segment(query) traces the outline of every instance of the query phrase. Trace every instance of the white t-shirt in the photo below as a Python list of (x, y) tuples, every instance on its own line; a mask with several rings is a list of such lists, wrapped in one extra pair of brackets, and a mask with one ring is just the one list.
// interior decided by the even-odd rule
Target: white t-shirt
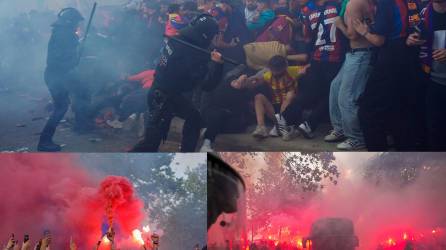
[[(446, 22), (443, 20), (446, 20), (446, 13), (439, 13), (434, 10), (433, 14), (433, 18), (432, 22), (434, 31), (434, 40), (432, 46), (433, 50), (446, 48)], [(446, 86), (446, 62), (439, 63), (441, 62), (432, 61), (432, 66), (431, 79), (435, 82)]]

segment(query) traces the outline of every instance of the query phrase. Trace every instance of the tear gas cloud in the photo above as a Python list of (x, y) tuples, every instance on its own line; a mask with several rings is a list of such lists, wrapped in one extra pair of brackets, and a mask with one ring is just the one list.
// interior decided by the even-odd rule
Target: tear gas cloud
[(80, 38), (83, 38), (90, 13), (95, 1), (99, 4), (94, 17), (88, 39), (85, 43), (83, 56), (77, 69), (80, 81), (89, 86), (90, 94), (94, 96), (96, 92), (103, 89), (108, 84), (119, 81), (122, 75), (134, 74), (151, 67), (156, 53), (161, 48), (162, 34), (155, 39), (147, 28), (147, 19), (137, 7), (140, 1), (110, 0), (97, 1), (85, 0), (0, 0), (0, 71), (0, 88), (5, 88), (27, 92), (37, 93), (42, 96), (49, 96), (44, 81), (44, 71), (46, 66), (47, 46), (51, 34), (52, 24), (57, 20), (57, 15), (63, 8), (72, 7), (76, 8), (81, 12), (85, 19), (81, 24)]

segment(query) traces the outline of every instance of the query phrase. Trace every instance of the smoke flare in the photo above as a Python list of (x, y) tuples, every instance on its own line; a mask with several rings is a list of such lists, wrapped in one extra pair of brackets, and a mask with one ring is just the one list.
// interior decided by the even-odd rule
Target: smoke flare
[(124, 238), (131, 237), (131, 231), (139, 226), (144, 217), (143, 210), (143, 203), (136, 196), (130, 182), (124, 177), (111, 176), (104, 179), (100, 186), (101, 175), (85, 170), (77, 161), (76, 156), (65, 154), (52, 155), (48, 154), (2, 154), (0, 158), (2, 165), (0, 169), (0, 213), (1, 217), (0, 240), (3, 244), (12, 232), (20, 242), (23, 234), (29, 234), (32, 245), (42, 237), (45, 230), (50, 230), (52, 237), (52, 249), (68, 249), (71, 236), (80, 249), (91, 249), (102, 236), (101, 226), (106, 216), (104, 205), (109, 197), (114, 211), (115, 222), (120, 228), (120, 234)]

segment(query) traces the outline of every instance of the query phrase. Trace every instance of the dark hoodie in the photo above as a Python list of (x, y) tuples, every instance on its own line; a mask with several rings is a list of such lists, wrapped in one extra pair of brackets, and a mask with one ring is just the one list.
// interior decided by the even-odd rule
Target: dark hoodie
[(68, 26), (60, 24), (56, 22), (53, 26), (52, 34), (50, 38), (48, 46), (47, 63), (47, 71), (54, 73), (61, 73), (59, 74), (67, 73), (73, 69), (78, 65), (79, 61), (78, 46), (79, 48), (79, 41), (78, 37), (75, 32), (75, 28)]

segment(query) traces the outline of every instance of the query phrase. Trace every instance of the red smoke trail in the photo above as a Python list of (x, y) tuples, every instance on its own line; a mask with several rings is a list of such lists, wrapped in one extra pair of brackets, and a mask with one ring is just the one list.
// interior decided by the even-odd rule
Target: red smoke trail
[[(44, 230), (50, 230), (52, 235), (52, 249), (68, 249), (70, 237), (77, 243), (80, 249), (91, 249), (101, 237), (101, 225), (106, 216), (105, 211), (104, 194), (109, 190), (119, 193), (114, 196), (117, 202), (115, 211), (116, 223), (120, 223), (122, 233), (130, 232), (132, 226), (139, 227), (139, 221), (143, 218), (142, 211), (142, 202), (135, 197), (130, 182), (121, 177), (109, 177), (103, 181), (103, 185), (99, 188), (100, 177), (81, 167), (76, 160), (76, 156), (65, 154), (52, 155), (48, 154), (1, 154), (0, 159), (0, 243), (5, 243), (11, 233), (15, 234), (17, 239), (21, 242), (24, 234), (29, 234), (32, 245), (42, 237)], [(114, 184), (108, 185), (111, 181)]]
[(143, 218), (143, 214), (141, 212), (143, 208), (142, 202), (136, 198), (132, 184), (124, 177), (114, 176), (110, 176), (102, 181), (98, 194), (100, 203), (104, 204), (105, 214), (107, 217), (109, 225), (112, 225), (115, 221), (119, 224), (122, 231), (128, 235), (130, 235), (133, 229), (138, 228), (140, 222)]

